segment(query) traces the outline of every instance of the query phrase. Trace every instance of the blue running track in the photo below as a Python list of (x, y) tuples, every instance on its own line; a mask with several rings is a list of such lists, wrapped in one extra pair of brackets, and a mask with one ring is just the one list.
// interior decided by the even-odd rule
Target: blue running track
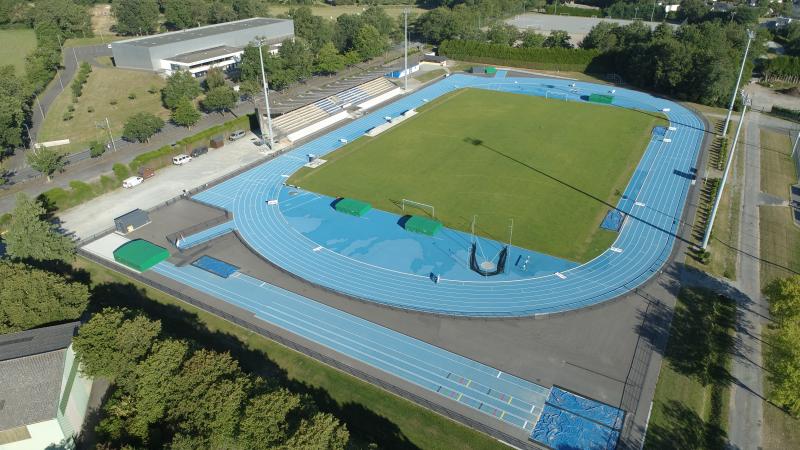
[(543, 408), (550, 391), (546, 388), (346, 313), (240, 273), (235, 274), (228, 278), (221, 278), (193, 266), (178, 267), (163, 261), (152, 269), (158, 273), (249, 311), (260, 319), (393, 375), (420, 387), (451, 399), (530, 433)]
[(487, 280), (470, 281), (442, 279), (436, 285), (425, 276), (395, 271), (349, 258), (333, 251), (324, 249), (289, 226), (279, 207), (267, 204), (266, 200), (279, 198), (287, 177), (305, 164), (305, 155), (311, 153), (322, 156), (342, 146), (341, 138), (351, 141), (385, 121), (384, 116), (395, 117), (432, 99), (457, 89), (470, 87), (540, 96), (555, 96), (576, 101), (592, 93), (608, 93), (608, 86), (578, 82), (574, 88), (571, 80), (508, 77), (491, 78), (454, 75), (418, 91), (289, 152), (195, 196), (196, 200), (227, 209), (234, 214), (234, 226), (249, 245), (271, 262), (309, 281), (352, 296), (402, 308), (453, 315), (476, 316), (523, 316), (566, 311), (597, 304), (623, 294), (645, 282), (665, 263), (671, 251), (691, 181), (684, 174), (693, 172), (704, 134), (704, 124), (694, 113), (674, 102), (631, 90), (617, 89), (614, 95), (614, 106), (653, 112), (671, 109), (666, 113), (674, 130), (667, 130), (665, 136), (653, 136), (617, 207), (628, 215), (612, 248), (591, 261), (566, 271), (516, 280), (495, 281)]

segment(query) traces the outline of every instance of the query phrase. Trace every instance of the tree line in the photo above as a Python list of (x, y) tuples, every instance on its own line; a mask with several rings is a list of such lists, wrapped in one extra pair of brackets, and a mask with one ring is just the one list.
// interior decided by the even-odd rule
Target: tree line
[(770, 313), (774, 322), (766, 336), (767, 344), (766, 372), (771, 388), (768, 394), (769, 399), (795, 417), (800, 417), (800, 352), (800, 276), (796, 275), (788, 278), (778, 279), (770, 283), (764, 291), (769, 301)]

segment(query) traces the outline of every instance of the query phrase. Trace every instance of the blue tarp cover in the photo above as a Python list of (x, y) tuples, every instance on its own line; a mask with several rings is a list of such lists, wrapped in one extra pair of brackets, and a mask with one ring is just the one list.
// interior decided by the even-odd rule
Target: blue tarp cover
[(239, 268), (225, 262), (209, 256), (205, 255), (192, 262), (192, 265), (207, 271), (223, 278), (227, 278), (234, 273), (239, 270)]
[(554, 386), (551, 390), (547, 403), (607, 426), (618, 430), (622, 428), (624, 416), (624, 414), (621, 410), (610, 405), (586, 398), (558, 388)]
[(616, 448), (620, 432), (553, 406), (546, 404), (531, 434), (531, 439), (556, 450), (611, 450)]
[(620, 211), (616, 209), (611, 209), (606, 215), (601, 224), (601, 228), (613, 231), (619, 231), (621, 227), (623, 222), (624, 216)]

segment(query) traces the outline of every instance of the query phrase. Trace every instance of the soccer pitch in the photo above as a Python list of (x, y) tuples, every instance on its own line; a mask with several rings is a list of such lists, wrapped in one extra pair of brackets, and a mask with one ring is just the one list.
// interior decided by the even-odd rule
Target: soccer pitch
[(400, 207), (401, 198), (434, 205), (437, 219), (448, 227), (469, 232), (473, 215), (477, 215), (476, 234), (500, 241), (508, 241), (510, 219), (514, 221), (512, 244), (578, 262), (586, 262), (609, 247), (617, 234), (598, 228), (609, 207), (617, 203), (648, 143), (654, 126), (667, 124), (665, 120), (650, 114), (619, 108), (476, 89), (463, 89), (442, 97), (419, 109), (419, 114), (373, 138), (363, 137), (326, 156), (327, 163), (316, 169), (303, 168), (292, 176), (286, 183), (329, 196), (353, 198), (371, 203), (374, 207), (397, 214), (425, 214), (423, 210), (406, 207), (405, 213)]

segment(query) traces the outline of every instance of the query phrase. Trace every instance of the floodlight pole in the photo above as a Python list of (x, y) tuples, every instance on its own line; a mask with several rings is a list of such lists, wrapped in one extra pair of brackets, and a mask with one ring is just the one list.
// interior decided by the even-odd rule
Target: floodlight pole
[[(260, 66), (262, 78), (262, 83), (265, 105), (267, 116), (268, 129), (269, 139), (269, 144), (270, 150), (274, 150), (274, 143), (273, 136), (272, 123), (269, 103), (268, 96), (268, 86), (264, 67), (262, 47), (263, 45), (263, 41), (260, 41), (258, 46), (259, 52), (260, 62)], [(263, 138), (263, 128), (262, 130), (262, 140)]]
[(722, 135), (724, 138), (727, 137), (727, 133), (736, 97), (739, 91), (739, 87), (743, 73), (744, 68), (746, 63), (750, 45), (752, 40), (754, 39), (754, 34), (752, 30), (747, 30), (748, 39), (742, 61), (736, 85), (734, 89), (726, 119), (724, 125)]
[(108, 117), (105, 118), (107, 131), (112, 145), (115, 153), (117, 150), (116, 145), (112, 134), (110, 128), (110, 124), (108, 118)]
[(408, 83), (408, 34), (407, 21), (408, 11), (407, 7), (404, 11), (404, 72), (404, 90), (408, 91), (407, 90), (408, 86), (407, 81)]
[(702, 250), (706, 250), (709, 241), (715, 218), (724, 190), (725, 185), (730, 171), (741, 130), (745, 121), (745, 116), (746, 110), (750, 103), (750, 99), (743, 92), (742, 96), (743, 110), (737, 128), (732, 146), (731, 146), (722, 180), (721, 180), (704, 235), (701, 246)]

